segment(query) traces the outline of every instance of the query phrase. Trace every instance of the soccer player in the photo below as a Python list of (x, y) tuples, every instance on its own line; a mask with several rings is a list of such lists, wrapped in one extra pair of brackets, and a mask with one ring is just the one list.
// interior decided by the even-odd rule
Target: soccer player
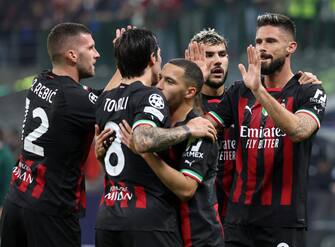
[[(209, 139), (203, 138), (196, 139), (192, 137), (182, 142), (157, 155), (152, 153), (143, 153), (142, 156), (157, 175), (166, 187), (176, 194), (181, 201), (180, 208), (181, 227), (184, 246), (192, 246), (196, 247), (205, 246), (223, 246), (223, 231), (217, 210), (217, 203), (214, 186), (217, 167), (217, 159), (218, 151), (216, 143), (212, 143)], [(193, 62), (183, 59), (172, 59), (163, 68), (161, 74), (161, 78), (157, 86), (162, 91), (168, 102), (169, 106), (172, 126), (179, 126), (198, 116), (203, 112), (196, 112), (199, 108), (197, 98), (203, 85), (203, 76), (199, 67)], [(131, 129), (123, 124), (121, 125), (122, 137), (122, 141), (126, 143)]]
[(42, 72), (34, 79), (26, 97), (25, 112), (22, 131), (22, 150), (17, 165), (13, 170), (10, 191), (7, 197), (3, 212), (1, 224), (1, 247), (14, 247), (29, 246), (38, 247), (53, 246), (80, 247), (80, 235), (79, 216), (83, 214), (85, 206), (85, 185), (83, 168), (94, 133), (95, 115), (94, 105), (97, 98), (97, 92), (89, 90), (80, 85), (80, 80), (94, 75), (95, 71), (94, 65), (100, 56), (96, 49), (90, 30), (83, 25), (74, 23), (63, 23), (55, 26), (49, 33), (47, 41), (48, 52), (52, 63), (52, 70)]
[[(203, 64), (204, 70), (208, 70), (206, 79), (201, 91), (203, 107), (206, 113), (216, 108), (217, 104), (223, 99), (225, 88), (224, 84), (228, 75), (229, 61), (227, 42), (225, 38), (219, 34), (213, 29), (206, 29), (194, 35), (190, 42), (190, 46), (194, 43), (202, 45), (204, 55)], [(218, 134), (219, 152), (219, 159), (216, 183), (216, 189), (218, 200), (218, 208), (222, 224), (224, 224), (224, 219), (227, 209), (227, 203), (233, 178), (235, 157), (236, 143), (234, 136), (234, 125), (232, 125), (228, 128), (224, 128), (223, 132)], [(312, 83), (321, 83), (316, 76), (309, 72), (298, 71), (300, 75), (299, 82), (303, 84)], [(194, 57), (190, 57), (190, 52), (188, 48), (185, 53), (187, 59), (194, 60)]]
[[(224, 37), (220, 35), (213, 29), (206, 29), (194, 35), (190, 42), (190, 46), (194, 42), (201, 44), (204, 51), (204, 62), (209, 71), (208, 77), (201, 90), (203, 108), (205, 112), (215, 109), (216, 105), (223, 99), (225, 88), (224, 84), (227, 77), (229, 65), (229, 59), (227, 49), (227, 42)], [(225, 128), (222, 133), (218, 134), (219, 151), (218, 162), (218, 169), (216, 181), (216, 190), (218, 202), (218, 209), (222, 225), (224, 222), (227, 206), (227, 202), (232, 181), (234, 169), (236, 142), (234, 138), (234, 129), (232, 125), (229, 128)], [(190, 59), (190, 52), (188, 48), (186, 51), (186, 58)]]
[[(166, 101), (160, 90), (150, 86), (157, 83), (161, 64), (160, 50), (155, 37), (150, 31), (142, 29), (131, 29), (124, 32), (115, 43), (115, 54), (117, 61), (117, 65), (122, 77), (121, 84), (116, 88), (101, 95), (97, 104), (97, 111), (96, 116), (99, 129), (110, 129), (114, 131), (115, 137), (104, 158), (105, 176), (105, 190), (98, 213), (96, 225), (96, 246), (136, 246), (140, 243), (144, 246), (182, 246), (179, 229), (176, 207), (177, 199), (164, 185), (141, 157), (122, 144), (120, 140), (120, 129), (119, 125), (123, 119), (132, 125), (134, 144), (137, 152), (153, 152), (165, 149), (169, 146), (180, 142), (189, 138), (191, 134), (196, 137), (207, 136), (215, 140), (216, 132), (210, 122), (202, 118), (193, 119), (185, 125), (169, 129), (169, 113)], [(102, 145), (99, 140), (96, 145)]]
[(288, 17), (278, 14), (265, 14), (259, 16), (257, 20), (256, 47), (251, 46), (247, 47), (248, 61), (248, 70), (242, 65), (238, 65), (243, 77), (243, 82), (236, 82), (228, 91), (216, 110), (209, 112), (209, 116), (220, 126), (226, 127), (234, 124), (237, 141), (236, 160), (236, 171), (228, 205), (228, 211), (225, 220), (225, 246), (305, 246), (305, 233), (307, 225), (306, 210), (306, 203), (308, 168), (312, 139), (319, 127), (324, 113), (326, 101), (326, 95), (321, 85), (311, 84), (300, 85), (298, 81), (300, 74), (293, 74), (291, 67), (291, 58), (297, 47), (294, 24)]

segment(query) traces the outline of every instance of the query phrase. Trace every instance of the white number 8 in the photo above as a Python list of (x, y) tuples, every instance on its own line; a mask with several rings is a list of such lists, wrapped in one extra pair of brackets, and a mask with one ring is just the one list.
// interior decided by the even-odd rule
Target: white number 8
[[(121, 173), (124, 168), (125, 164), (125, 159), (124, 154), (122, 150), (120, 136), (120, 129), (118, 125), (116, 123), (112, 122), (107, 122), (104, 129), (109, 128), (115, 131), (115, 138), (111, 145), (108, 149), (105, 156), (104, 160), (106, 171), (110, 176), (117, 176)], [(113, 164), (111, 164), (111, 159), (113, 159)]]

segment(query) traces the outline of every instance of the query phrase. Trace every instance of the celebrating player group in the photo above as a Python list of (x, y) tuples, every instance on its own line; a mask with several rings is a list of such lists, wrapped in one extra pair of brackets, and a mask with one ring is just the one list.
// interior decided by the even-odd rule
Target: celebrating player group
[(165, 247), (304, 247), (306, 243), (307, 219), (306, 199), (309, 161), (313, 137), (319, 128), (325, 111), (326, 95), (320, 81), (312, 73), (292, 70), (291, 59), (297, 48), (294, 23), (282, 14), (267, 13), (257, 17), (255, 44), (247, 47), (247, 65), (239, 64), (241, 79), (226, 89), (225, 84), (228, 72), (229, 59), (226, 39), (212, 29), (205, 29), (194, 35), (182, 58), (174, 58), (162, 66), (161, 51), (155, 36), (151, 31), (141, 28), (128, 27), (116, 30), (116, 37), (113, 43), (117, 70), (104, 89), (93, 90), (80, 85), (80, 80), (94, 75), (94, 64), (100, 57), (89, 29), (78, 23), (64, 23), (56, 25), (48, 35), (48, 50), (52, 64), (51, 71), (44, 71), (35, 78), (27, 95), (22, 133), (22, 151), (12, 175), (11, 188), (7, 196), (1, 219), (1, 247), (40, 247), (53, 246), (80, 247), (79, 218), (86, 207), (83, 168), (93, 136), (95, 143), (95, 153), (105, 172), (104, 189), (95, 224), (95, 246), (100, 247)]

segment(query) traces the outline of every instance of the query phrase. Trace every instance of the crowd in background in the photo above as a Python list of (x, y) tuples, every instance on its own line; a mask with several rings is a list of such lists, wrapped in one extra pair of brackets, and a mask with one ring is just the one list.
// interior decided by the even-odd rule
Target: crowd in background
[[(245, 43), (252, 42), (256, 17), (259, 13), (275, 11), (288, 15), (297, 23), (298, 40), (304, 40), (301, 44), (303, 49), (308, 48), (335, 47), (335, 32), (332, 27), (335, 23), (335, 0), (302, 0), (282, 1), (260, 0), (244, 0), (240, 1), (232, 0), (115, 0), (73, 0), (69, 1), (63, 0), (17, 0), (7, 1), (1, 0), (0, 5), (0, 63), (18, 63), (23, 66), (38, 62), (39, 32), (46, 31), (56, 23), (70, 21), (83, 23), (90, 27), (94, 32), (99, 30), (104, 23), (132, 24), (163, 32), (166, 38), (178, 41), (186, 40), (182, 36), (189, 31), (197, 31), (199, 27), (216, 27), (233, 41), (243, 39)], [(230, 50), (238, 55), (244, 52), (244, 43), (231, 42)], [(184, 42), (175, 42), (177, 52), (181, 50)], [(177, 25), (181, 28), (176, 29)]]

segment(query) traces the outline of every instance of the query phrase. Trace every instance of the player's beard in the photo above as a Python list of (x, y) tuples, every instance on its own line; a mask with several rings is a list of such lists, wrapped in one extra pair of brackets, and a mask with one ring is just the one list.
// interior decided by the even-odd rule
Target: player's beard
[(285, 56), (272, 60), (273, 61), (269, 64), (263, 63), (261, 65), (261, 74), (264, 75), (271, 75), (275, 73), (277, 71), (281, 71), (282, 68), (285, 62)]
[(228, 74), (228, 70), (227, 69), (223, 79), (221, 81), (217, 82), (212, 81), (208, 78), (206, 82), (204, 83), (211, 88), (217, 89), (224, 85), (225, 82)]
[(88, 78), (94, 76), (94, 68), (92, 64), (88, 64), (87, 60), (83, 54), (79, 54), (79, 58), (77, 62), (77, 66), (78, 74), (80, 79)]
[(78, 66), (78, 70), (79, 78), (82, 79), (91, 77), (95, 74), (94, 73), (93, 71), (89, 71), (89, 70), (83, 67)]

